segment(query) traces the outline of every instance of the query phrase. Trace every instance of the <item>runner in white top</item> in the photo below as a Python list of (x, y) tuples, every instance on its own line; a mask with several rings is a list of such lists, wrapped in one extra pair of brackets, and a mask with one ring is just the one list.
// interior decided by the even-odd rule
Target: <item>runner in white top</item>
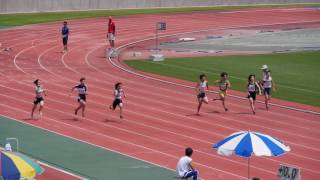
[(270, 70), (269, 70), (265, 72), (267, 73), (266, 74), (262, 81), (263, 91), (264, 89), (265, 101), (266, 109), (269, 110), (269, 108), (268, 104), (271, 99), (272, 91), (272, 90), (275, 91), (275, 85), (273, 79), (272, 79)]
[(115, 110), (117, 106), (118, 108), (119, 106), (120, 112), (120, 119), (123, 119), (123, 103), (122, 98), (125, 98), (126, 97), (124, 93), (124, 90), (122, 88), (122, 83), (116, 83), (115, 86), (114, 94), (114, 98), (115, 98), (112, 104), (111, 106), (110, 104), (110, 109)]
[(206, 92), (207, 84), (208, 84), (206, 80), (204, 81), (199, 83), (199, 88), (198, 86), (199, 93), (205, 93)]
[(200, 81), (201, 82), (197, 83), (195, 90), (196, 88), (196, 90), (198, 101), (197, 115), (199, 115), (199, 112), (201, 108), (203, 102), (207, 104), (208, 104), (208, 99), (206, 95), (206, 91), (208, 88), (208, 81), (206, 79), (206, 75), (202, 74), (200, 76)]
[(39, 86), (37, 86), (35, 87), (36, 97), (38, 98), (42, 98), (43, 96), (44, 89), (43, 88), (40, 84)]
[(122, 98), (124, 94), (124, 92), (122, 88), (120, 89), (116, 89), (114, 92), (115, 98), (118, 99), (122, 99)]
[(192, 160), (191, 157), (193, 152), (192, 148), (186, 148), (185, 152), (185, 156), (181, 157), (177, 164), (176, 170), (176, 174), (177, 178), (182, 178), (186, 179), (192, 177), (193, 177), (193, 180), (197, 180), (198, 174), (198, 170), (197, 172), (192, 164)]
[(34, 81), (35, 87), (35, 95), (36, 95), (35, 99), (33, 103), (34, 104), (31, 112), (31, 119), (34, 119), (34, 112), (38, 104), (40, 105), (39, 110), (39, 115), (41, 119), (42, 117), (42, 111), (44, 104), (44, 100), (43, 96), (46, 95), (45, 91), (42, 86), (41, 83), (42, 82), (38, 79)]

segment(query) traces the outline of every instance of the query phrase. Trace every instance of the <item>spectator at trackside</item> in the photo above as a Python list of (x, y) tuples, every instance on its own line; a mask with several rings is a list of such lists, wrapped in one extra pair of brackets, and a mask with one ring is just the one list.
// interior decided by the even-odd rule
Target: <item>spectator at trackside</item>
[(185, 156), (181, 157), (177, 164), (176, 170), (176, 174), (177, 178), (186, 179), (192, 177), (193, 177), (193, 180), (197, 180), (198, 178), (198, 171), (197, 171), (192, 163), (192, 161), (191, 157), (193, 153), (193, 152), (192, 148), (188, 147), (185, 151)]
[(62, 38), (63, 46), (64, 48), (63, 52), (67, 52), (68, 48), (67, 46), (68, 42), (69, 33), (69, 29), (67, 25), (67, 21), (64, 21), (63, 24), (63, 26), (61, 30)]
[(8, 141), (5, 145), (5, 151), (12, 151), (12, 148), (10, 143)]
[(112, 51), (113, 50), (115, 46), (115, 24), (111, 16), (109, 16), (108, 28), (108, 32), (107, 37), (109, 41)]
[(262, 78), (260, 79), (264, 79), (267, 73), (268, 70), (269, 72), (269, 67), (267, 65), (263, 65), (261, 68), (262, 72)]

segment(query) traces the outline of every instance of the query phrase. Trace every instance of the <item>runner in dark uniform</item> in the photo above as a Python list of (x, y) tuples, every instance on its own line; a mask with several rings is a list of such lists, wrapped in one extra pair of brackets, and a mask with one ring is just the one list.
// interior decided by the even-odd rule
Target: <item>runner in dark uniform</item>
[(259, 85), (257, 81), (255, 79), (255, 75), (249, 75), (248, 80), (247, 88), (248, 92), (248, 96), (247, 97), (249, 100), (252, 112), (253, 112), (254, 115), (255, 113), (255, 109), (254, 105), (256, 98), (256, 96), (257, 90), (259, 94), (261, 94), (261, 90)]
[(87, 91), (88, 89), (85, 83), (85, 78), (81, 78), (80, 81), (80, 85), (79, 83), (76, 87), (75, 85), (71, 90), (71, 94), (74, 90), (75, 89), (77, 89), (78, 93), (78, 99), (79, 105), (75, 110), (75, 114), (76, 116), (78, 112), (81, 108), (82, 110), (82, 117), (85, 117), (85, 113), (83, 112), (85, 112), (86, 102)]

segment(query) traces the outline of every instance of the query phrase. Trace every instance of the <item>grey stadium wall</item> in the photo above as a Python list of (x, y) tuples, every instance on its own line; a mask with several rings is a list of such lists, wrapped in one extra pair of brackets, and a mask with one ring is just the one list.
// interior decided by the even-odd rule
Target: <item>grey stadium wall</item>
[(277, 4), (300, 3), (320, 3), (320, 0), (0, 0), (0, 13), (9, 13), (32, 12), (64, 11), (81, 10), (106, 9), (112, 9), (135, 8), (165, 7), (177, 7), (200, 6), (229, 5), (235, 5), (258, 4)]

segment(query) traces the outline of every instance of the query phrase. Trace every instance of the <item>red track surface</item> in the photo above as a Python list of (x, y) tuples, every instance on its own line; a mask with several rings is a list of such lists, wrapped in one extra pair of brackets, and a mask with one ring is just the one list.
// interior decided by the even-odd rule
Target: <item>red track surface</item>
[[(200, 171), (202, 178), (209, 180), (222, 179), (245, 179), (247, 175), (247, 161), (237, 157), (223, 157), (216, 154), (211, 147), (213, 143), (236, 131), (245, 130), (251, 130), (263, 132), (282, 139), (293, 149), (289, 154), (276, 158), (262, 158), (252, 157), (251, 168), (252, 175), (267, 179), (276, 179), (275, 174), (280, 163), (295, 165), (302, 168), (302, 179), (307, 180), (320, 179), (320, 116), (287, 110), (274, 107), (268, 113), (263, 109), (263, 105), (259, 105), (256, 117), (246, 113), (251, 111), (247, 101), (231, 98), (227, 101), (231, 112), (223, 113), (220, 103), (213, 103), (203, 107), (201, 117), (194, 116), (196, 106), (196, 102), (193, 90), (166, 84), (132, 75), (115, 68), (104, 58), (106, 22), (105, 18), (83, 20), (71, 21), (70, 51), (66, 55), (61, 54), (60, 23), (55, 23), (29, 26), (0, 32), (0, 41), (4, 46), (13, 48), (13, 53), (0, 53), (0, 114), (22, 120), (29, 117), (34, 95), (34, 89), (32, 81), (37, 78), (41, 79), (49, 95), (46, 99), (46, 104), (43, 120), (25, 122), (102, 146), (151, 162), (174, 169), (178, 159), (183, 153), (185, 147), (190, 146), (195, 149), (194, 158), (195, 164)], [(153, 36), (155, 23), (160, 20), (165, 20), (168, 24), (167, 34), (197, 30), (235, 26), (265, 25), (278, 23), (282, 24), (296, 22), (301, 23), (320, 20), (320, 11), (303, 9), (283, 10), (248, 11), (228, 13), (201, 13), (166, 15), (145, 15), (115, 18), (118, 28), (118, 46), (137, 40)], [(73, 110), (77, 104), (75, 98), (67, 96), (71, 87), (75, 85), (82, 76), (86, 77), (89, 88), (89, 92), (86, 119), (79, 121), (74, 121)], [(123, 82), (128, 97), (125, 101), (125, 120), (119, 121), (117, 112), (110, 112), (106, 106), (112, 102), (113, 84), (118, 81)], [(319, 112), (320, 108), (293, 103), (301, 108), (309, 108)]]

